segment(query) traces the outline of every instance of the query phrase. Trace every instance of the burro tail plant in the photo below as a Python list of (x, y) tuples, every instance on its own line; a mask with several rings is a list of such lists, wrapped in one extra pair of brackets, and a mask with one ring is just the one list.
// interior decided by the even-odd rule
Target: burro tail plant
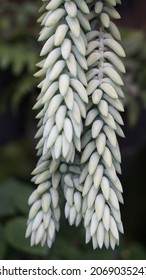
[(125, 73), (125, 68), (121, 58), (125, 56), (124, 51), (120, 44), (120, 33), (113, 20), (121, 18), (115, 7), (121, 0), (101, 0), (97, 1), (89, 0), (43, 0), (43, 4), (40, 10), (42, 14), (38, 21), (42, 27), (39, 38), (43, 45), (40, 55), (43, 59), (36, 65), (40, 68), (34, 76), (43, 78), (38, 86), (40, 93), (33, 108), (40, 111), (37, 115), (38, 123), (38, 130), (34, 138), (40, 138), (36, 147), (39, 158), (37, 165), (32, 174), (32, 180), (37, 186), (29, 198), (30, 211), (27, 224), (26, 237), (30, 237), (31, 246), (41, 243), (42, 247), (46, 242), (50, 249), (55, 239), (56, 231), (59, 231), (59, 224), (61, 213), (59, 201), (60, 194), (64, 196), (65, 201), (64, 214), (70, 225), (78, 226), (82, 220), (85, 230), (85, 242), (92, 240), (93, 249), (105, 247), (114, 249), (119, 243), (119, 232), (123, 233), (119, 202), (123, 204), (122, 187), (117, 174), (121, 172), (121, 157), (117, 136), (125, 137), (121, 127), (123, 123), (120, 113), (124, 111), (122, 102), (124, 95), (121, 87), (123, 83), (119, 72)]

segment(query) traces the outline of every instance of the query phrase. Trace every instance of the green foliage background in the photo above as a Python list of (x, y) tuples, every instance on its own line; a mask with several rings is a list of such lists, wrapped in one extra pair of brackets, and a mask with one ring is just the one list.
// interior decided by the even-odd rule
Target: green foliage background
[[(37, 42), (39, 27), (36, 23), (37, 12), (40, 5), (40, 1), (13, 1), (7, 0), (1, 2), (0, 15), (0, 88), (1, 92), (0, 99), (0, 153), (1, 157), (0, 164), (0, 259), (146, 259), (146, 244), (145, 240), (146, 232), (146, 221), (143, 220), (146, 212), (145, 199), (145, 171), (146, 137), (145, 133), (142, 143), (136, 142), (135, 146), (131, 148), (131, 155), (127, 149), (126, 144), (130, 145), (131, 139), (128, 143), (121, 142), (122, 147), (123, 167), (123, 174), (122, 178), (125, 194), (125, 205), (122, 210), (125, 229), (125, 234), (123, 238), (121, 235), (120, 246), (114, 251), (105, 249), (93, 251), (91, 244), (84, 246), (84, 231), (82, 226), (78, 228), (70, 227), (65, 220), (62, 209), (61, 227), (55, 243), (51, 250), (46, 247), (42, 248), (38, 246), (31, 248), (29, 245), (29, 240), (24, 239), (28, 210), (27, 200), (34, 187), (30, 182), (30, 175), (35, 165), (36, 159), (34, 147), (36, 143), (33, 139), (36, 129), (36, 125), (35, 116), (31, 109), (35, 102), (38, 92), (36, 85), (40, 82), (32, 76), (36, 70), (35, 64), (39, 61), (39, 54), (40, 46)], [(136, 133), (135, 127), (139, 127), (141, 123), (139, 119), (146, 104), (146, 40), (143, 31), (136, 30), (122, 29), (123, 44), (127, 54), (126, 62), (127, 73), (125, 77), (125, 92), (126, 96), (125, 100), (126, 112), (124, 116), (126, 123), (127, 137), (132, 137), (133, 133)], [(137, 169), (137, 161), (143, 168)], [(141, 180), (141, 171), (144, 174)]]

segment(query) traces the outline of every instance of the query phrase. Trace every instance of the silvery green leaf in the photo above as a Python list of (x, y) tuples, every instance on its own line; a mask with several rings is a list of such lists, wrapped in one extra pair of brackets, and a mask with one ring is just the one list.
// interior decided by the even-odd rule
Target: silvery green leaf
[(91, 125), (94, 120), (97, 116), (99, 114), (97, 109), (95, 108), (93, 109), (92, 109), (89, 111), (88, 112), (86, 117), (85, 124), (87, 126)]
[(41, 162), (41, 164), (38, 164), (36, 168), (35, 168), (31, 174), (34, 175), (36, 175), (44, 171), (48, 168), (48, 161), (43, 161), (45, 162)]
[(102, 25), (106, 28), (108, 28), (110, 25), (110, 19), (107, 13), (103, 12), (102, 12), (100, 16), (100, 18)]
[(109, 111), (115, 120), (118, 124), (123, 125), (123, 121), (121, 116), (119, 112), (117, 112), (119, 111), (114, 108), (115, 107), (109, 106)]
[(83, 136), (82, 139), (82, 144), (81, 142), (82, 146), (82, 149), (84, 149), (86, 145), (90, 142), (92, 138), (91, 131), (89, 128)]
[(97, 190), (93, 184), (91, 188), (89, 191), (87, 198), (87, 204), (88, 208), (91, 208), (93, 205), (94, 204), (97, 193)]
[(55, 189), (54, 188), (50, 188), (51, 199), (53, 207), (54, 208), (56, 208), (58, 205), (59, 198), (58, 191)]
[[(58, 109), (55, 115), (55, 120), (58, 131), (61, 131), (63, 127), (64, 123), (64, 121), (66, 114), (67, 110), (65, 105), (61, 105)], [(50, 127), (48, 126), (47, 126), (48, 128)]]
[(65, 67), (65, 63), (64, 60), (58, 60), (53, 67), (51, 71), (49, 76), (49, 80), (52, 81), (56, 80), (64, 68)]
[(116, 6), (116, 0), (105, 0), (107, 3), (113, 6)]
[(103, 176), (103, 172), (104, 170), (102, 165), (100, 165), (102, 164), (98, 165), (94, 174), (94, 175), (93, 179), (95, 188), (98, 189), (101, 182), (102, 176)]
[(91, 156), (89, 162), (89, 174), (92, 175), (93, 175), (96, 169), (99, 162), (100, 158), (99, 154), (96, 152), (94, 152)]
[(74, 45), (72, 47), (72, 51), (74, 54), (76, 59), (80, 65), (84, 70), (87, 70), (88, 66), (87, 68), (87, 62), (85, 58), (86, 57), (80, 54), (80, 53)]
[(69, 216), (70, 211), (70, 207), (68, 203), (66, 201), (65, 208), (65, 218), (67, 219)]
[(105, 98), (112, 106), (113, 104), (113, 108), (114, 106), (118, 111), (123, 112), (124, 112), (124, 108), (122, 102), (117, 98), (118, 99), (114, 99), (110, 97), (105, 94), (104, 96), (104, 100)]
[(54, 189), (58, 189), (57, 188), (61, 180), (61, 176), (60, 172), (56, 172), (52, 174), (52, 185)]
[(78, 227), (82, 219), (82, 217), (81, 212), (80, 212), (76, 214), (75, 226)]
[(74, 96), (75, 100), (79, 107), (80, 111), (82, 117), (85, 118), (86, 116), (86, 107), (83, 101), (76, 92), (75, 94), (74, 92)]
[(70, 144), (67, 140), (64, 133), (63, 132), (62, 139), (62, 153), (64, 158), (66, 158), (66, 157), (68, 153), (70, 148)]
[(81, 83), (85, 86), (87, 86), (87, 81), (86, 77), (85, 72), (80, 66), (78, 62), (77, 63), (77, 76)]
[(44, 246), (47, 238), (47, 232), (45, 231), (44, 235), (41, 241), (41, 243), (40, 241), (42, 248)]
[(37, 194), (40, 195), (44, 193), (44, 192), (48, 190), (51, 185), (50, 181), (45, 181), (47, 182), (44, 182), (40, 184), (39, 185), (36, 190)]
[[(99, 48), (99, 41), (97, 40), (90, 40), (87, 47), (87, 55), (91, 54), (95, 49)], [(93, 37), (92, 35), (96, 35), (94, 36), (97, 37), (97, 33), (95, 31), (94, 34), (92, 30), (90, 33), (89, 31), (89, 35), (90, 35)], [(88, 35), (87, 33), (87, 37), (88, 36), (87, 39), (88, 39), (89, 36)]]
[(48, 17), (46, 21), (45, 26), (49, 27), (58, 23), (58, 22), (65, 14), (65, 10), (63, 8), (59, 8), (54, 11), (52, 12), (51, 13)]
[(74, 105), (74, 95), (73, 91), (71, 87), (69, 87), (68, 91), (64, 97), (64, 100), (66, 105), (69, 110), (72, 110)]
[(96, 79), (91, 80), (88, 84), (87, 88), (87, 92), (88, 96), (92, 94), (98, 87), (100, 83), (100, 81)]
[(44, 104), (50, 100), (54, 95), (56, 92), (57, 90), (58, 92), (59, 87), (59, 83), (56, 81), (50, 85), (44, 95), (42, 99), (42, 104)]
[(51, 202), (51, 197), (49, 193), (46, 193), (42, 195), (42, 200), (41, 201), (42, 205), (42, 209), (44, 213), (47, 213), (49, 209)]
[(112, 146), (116, 147), (117, 145), (117, 140), (116, 135), (114, 130), (109, 127), (110, 126), (105, 125), (103, 129), (106, 135), (109, 140), (109, 142), (110, 142)]
[(81, 163), (82, 163), (86, 162), (91, 155), (92, 153), (95, 149), (95, 144), (93, 140), (92, 142), (91, 142), (88, 144), (87, 145), (83, 151), (81, 158)]
[(83, 200), (82, 207), (82, 212), (83, 218), (87, 209), (87, 197), (85, 196)]
[(115, 130), (116, 130), (116, 123), (113, 117), (109, 112), (107, 117), (106, 117), (102, 115), (101, 116), (105, 123), (110, 127)]
[(34, 137), (35, 139), (39, 138), (43, 136), (44, 126), (42, 125), (37, 132)]
[(78, 17), (72, 17), (68, 16), (67, 15), (66, 20), (70, 29), (72, 33), (75, 37), (79, 37), (80, 35), (80, 24), (77, 18)]
[(97, 249), (98, 248), (97, 237), (96, 239), (96, 234), (92, 236), (92, 242), (93, 250)]
[(89, 14), (90, 11), (89, 10), (88, 6), (84, 0), (75, 0), (75, 2), (78, 8), (85, 14)]
[(71, 174), (66, 174), (64, 178), (64, 183), (65, 181), (66, 185), (72, 188), (73, 186), (73, 180)]
[(70, 80), (69, 75), (65, 74), (61, 74), (59, 78), (59, 89), (62, 96), (65, 96), (69, 88)]
[(69, 118), (65, 118), (64, 123), (64, 131), (66, 138), (69, 143), (71, 143), (73, 135), (73, 129), (72, 124)]
[(86, 244), (90, 242), (91, 238), (90, 230), (89, 225), (87, 228), (86, 226), (86, 230), (85, 234), (86, 234), (85, 238), (85, 242)]
[(71, 43), (70, 39), (66, 38), (65, 38), (61, 45), (61, 52), (62, 56), (65, 60), (68, 59), (71, 52)]
[(58, 136), (59, 132), (56, 125), (54, 125), (50, 132), (47, 142), (47, 148), (53, 147), (52, 146), (55, 142)]
[(35, 245), (36, 234), (35, 230), (34, 232), (32, 232), (30, 241), (30, 245), (31, 247)]
[(92, 176), (88, 174), (85, 180), (83, 188), (82, 196), (85, 196), (89, 191), (93, 183), (93, 177)]
[(125, 57), (125, 53), (122, 47), (121, 46), (116, 40), (108, 38), (109, 39), (104, 39), (104, 44), (110, 48), (118, 55), (122, 57)]
[(63, 98), (60, 94), (56, 94), (52, 99), (50, 102), (49, 106), (47, 112), (48, 110), (48, 116), (51, 117), (56, 112), (60, 105), (63, 99)]
[(88, 98), (87, 93), (84, 86), (83, 86), (81, 82), (76, 79), (73, 79), (72, 77), (71, 81), (71, 85), (75, 90), (76, 91), (77, 91), (81, 98), (85, 103), (88, 103)]
[(105, 201), (105, 200), (102, 194), (100, 194), (96, 197), (95, 204), (95, 209), (98, 221), (100, 221), (102, 219), (104, 211)]
[(79, 192), (75, 192), (74, 195), (74, 204), (77, 212), (79, 213), (81, 209), (81, 204), (82, 200), (81, 193)]
[(95, 120), (92, 125), (92, 137), (95, 138), (98, 136), (103, 126), (103, 121), (99, 120)]
[(117, 72), (117, 71), (110, 67), (106, 67), (103, 69), (103, 73), (105, 74), (113, 80), (113, 82), (114, 82), (118, 85), (122, 86), (123, 84), (123, 82), (120, 76)]
[(106, 141), (106, 137), (104, 133), (102, 132), (101, 132), (96, 139), (96, 147), (99, 155), (102, 155), (105, 149)]
[(25, 238), (27, 238), (31, 235), (32, 231), (33, 220), (28, 223), (25, 235)]
[(67, 60), (66, 61), (67, 66), (69, 71), (72, 76), (72, 77), (76, 77), (77, 75), (77, 65), (76, 60), (73, 54), (71, 52)]
[(120, 137), (125, 138), (125, 135), (123, 131), (120, 126), (116, 123), (116, 132)]
[(54, 45), (54, 41), (55, 35), (53, 34), (46, 42), (43, 47), (41, 51), (40, 56), (44, 56), (44, 55), (48, 54), (49, 51), (51, 51)]
[(106, 117), (108, 116), (108, 103), (104, 100), (103, 99), (99, 102), (98, 107), (98, 108), (101, 114)]
[(60, 208), (58, 207), (54, 208), (53, 209), (53, 213), (56, 221), (59, 222), (61, 214)]
[(64, 4), (66, 5), (64, 5), (67, 12), (70, 17), (76, 17), (77, 15), (77, 7), (75, 3), (71, 1), (69, 1)]
[(48, 230), (48, 234), (51, 240), (53, 240), (55, 233), (55, 225), (53, 219), (51, 218)]
[(112, 86), (113, 85), (111, 85), (107, 83), (102, 83), (100, 86), (101, 89), (108, 95), (109, 95), (109, 97), (114, 99), (118, 98), (118, 96), (115, 90)]
[(34, 190), (30, 196), (28, 200), (28, 203), (29, 205), (33, 204), (37, 199), (38, 201), (39, 196), (36, 190)]
[(75, 134), (78, 138), (80, 138), (81, 132), (81, 128), (80, 124), (76, 123), (75, 119), (74, 119), (72, 114), (71, 113), (70, 111), (68, 114), (72, 122), (73, 127)]
[(47, 68), (51, 66), (57, 61), (61, 54), (61, 49), (59, 48), (55, 48), (55, 49), (51, 51), (47, 57), (43, 66), (43, 68)]
[(40, 35), (38, 39), (38, 41), (42, 41), (46, 40), (51, 36), (52, 36), (55, 30), (55, 27), (53, 26), (49, 27), (45, 27), (41, 30)]
[(72, 225), (74, 224), (76, 217), (76, 211), (75, 206), (72, 206), (70, 210), (69, 219), (69, 224)]
[(99, 89), (97, 89), (93, 92), (92, 97), (92, 99), (93, 103), (97, 105), (97, 103), (98, 105), (102, 97), (103, 93), (103, 91)]
[(71, 31), (69, 33), (77, 49), (81, 55), (85, 56), (86, 54), (86, 48), (84, 40), (82, 36), (81, 35), (78, 37), (74, 36)]
[(109, 231), (110, 225), (110, 210), (108, 205), (106, 204), (104, 208), (103, 217), (102, 218), (104, 227), (107, 232)]
[(58, 159), (60, 157), (62, 148), (62, 135), (59, 135), (56, 140), (55, 142), (54, 149), (54, 154), (56, 159)]
[(104, 234), (105, 232), (104, 238), (104, 242), (106, 249), (108, 249), (110, 244), (109, 236), (109, 232), (105, 231)]
[(76, 101), (74, 99), (72, 111), (70, 115), (71, 116), (72, 114), (72, 119), (71, 120), (75, 119), (73, 120), (81, 127), (79, 128), (83, 128), (81, 126), (81, 115), (79, 107)]
[(100, 14), (102, 11), (103, 7), (103, 3), (100, 1), (99, 1), (95, 3), (95, 7), (94, 10), (96, 14)]
[(100, 56), (101, 56), (99, 51), (95, 51), (93, 52), (89, 55), (87, 59), (87, 63), (88, 67), (92, 66), (93, 64), (97, 62), (100, 58)]
[(52, 0), (47, 4), (46, 9), (49, 10), (56, 10), (63, 2), (63, 0), (58, 0), (56, 3), (56, 0)]
[(36, 201), (35, 201), (31, 207), (29, 213), (29, 218), (30, 220), (33, 219), (39, 210), (41, 206), (41, 200), (40, 199)]
[(79, 10), (77, 12), (77, 17), (79, 21), (81, 26), (82, 26), (84, 30), (89, 31), (91, 30), (91, 27), (88, 20), (87, 15), (86, 15), (82, 12)]
[(48, 179), (50, 178), (50, 172), (49, 171), (45, 171), (41, 173), (38, 177), (35, 182), (35, 184), (40, 184), (44, 182)]
[(111, 34), (115, 39), (120, 41), (121, 39), (121, 35), (118, 28), (117, 27), (114, 22), (110, 22), (109, 31), (110, 29)]
[(56, 46), (60, 46), (63, 42), (65, 37), (68, 30), (68, 26), (65, 24), (62, 24), (58, 25), (58, 26), (55, 33), (54, 41), (54, 45)]
[(124, 230), (122, 222), (118, 224), (118, 230), (122, 233), (124, 233)]
[(106, 200), (109, 200), (110, 194), (110, 190), (109, 181), (104, 175), (101, 180), (101, 188), (103, 195)]
[(106, 166), (110, 168), (112, 164), (112, 155), (108, 147), (105, 147), (105, 149), (103, 155), (102, 154), (104, 162)]
[(109, 15), (111, 17), (114, 19), (120, 19), (121, 18), (119, 14), (115, 8), (114, 7), (106, 6), (105, 8), (104, 6), (104, 11), (106, 11)]
[(90, 223), (94, 210), (94, 206), (91, 208), (87, 208), (84, 218), (84, 225), (86, 229), (87, 227)]
[(125, 73), (125, 67), (123, 63), (119, 57), (114, 53), (109, 51), (108, 51), (104, 53), (104, 57), (106, 58), (112, 63), (123, 73)]
[(98, 225), (99, 221), (95, 212), (94, 212), (92, 216), (90, 227), (90, 233), (92, 237), (96, 232)]
[(40, 224), (41, 224), (43, 217), (43, 211), (40, 210), (36, 215), (34, 219), (33, 218), (32, 231), (36, 231)]
[(110, 233), (110, 245), (113, 250), (114, 250), (116, 245), (116, 241), (117, 241), (114, 236)]
[(104, 227), (102, 222), (99, 222), (97, 230), (97, 239), (99, 247), (100, 248), (102, 248), (104, 240), (104, 234), (105, 230), (104, 232)]
[(119, 203), (116, 195), (113, 189), (110, 188), (109, 200), (115, 209), (119, 210)]

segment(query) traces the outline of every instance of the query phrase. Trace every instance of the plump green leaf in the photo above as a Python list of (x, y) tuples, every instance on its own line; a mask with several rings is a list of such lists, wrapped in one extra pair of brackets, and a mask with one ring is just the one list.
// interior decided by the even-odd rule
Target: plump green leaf
[(26, 218), (21, 217), (17, 217), (8, 222), (5, 227), (5, 237), (7, 241), (12, 247), (25, 253), (34, 254), (40, 256), (45, 256), (47, 255), (49, 250), (47, 247), (43, 247), (39, 246), (30, 247), (29, 241), (30, 240), (25, 238), (26, 224)]

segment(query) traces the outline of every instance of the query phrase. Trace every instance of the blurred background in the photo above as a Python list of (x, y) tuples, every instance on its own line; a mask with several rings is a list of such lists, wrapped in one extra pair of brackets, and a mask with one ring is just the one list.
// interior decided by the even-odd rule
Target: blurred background
[(127, 56), (125, 61), (127, 73), (124, 78), (125, 84), (125, 112), (123, 116), (125, 124), (124, 129), (126, 139), (123, 140), (119, 139), (122, 156), (122, 168), (123, 172), (121, 179), (124, 189), (124, 197), (125, 205), (121, 207), (122, 215), (125, 231), (125, 235), (120, 238), (120, 246), (113, 251), (104, 249), (93, 251), (91, 244), (84, 246), (84, 230), (82, 226), (78, 228), (70, 227), (62, 215), (60, 232), (57, 235), (56, 242), (50, 251), (47, 247), (42, 248), (38, 246), (30, 248), (29, 241), (24, 238), (28, 209), (27, 200), (34, 187), (30, 182), (31, 177), (30, 175), (35, 166), (36, 162), (35, 147), (36, 143), (33, 139), (36, 131), (36, 126), (35, 113), (31, 109), (35, 102), (38, 92), (36, 87), (38, 80), (32, 76), (36, 70), (35, 65), (39, 60), (39, 55), (40, 45), (36, 42), (40, 28), (36, 21), (38, 16), (37, 12), (41, 4), (41, 0), (0, 0), (0, 112), (0, 259), (146, 259), (146, 33), (146, 0), (122, 0), (122, 6), (117, 7), (123, 18), (118, 22), (122, 35), (122, 43), (125, 49)]

